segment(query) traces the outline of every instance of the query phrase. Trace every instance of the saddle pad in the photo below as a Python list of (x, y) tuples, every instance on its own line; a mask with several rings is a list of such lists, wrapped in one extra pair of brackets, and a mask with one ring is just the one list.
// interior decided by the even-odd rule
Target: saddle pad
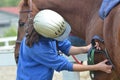
[(104, 20), (105, 16), (106, 18), (107, 16), (112, 9), (113, 8), (118, 4), (119, 4), (120, 0), (103, 0), (101, 6), (99, 10), (99, 14), (100, 18)]

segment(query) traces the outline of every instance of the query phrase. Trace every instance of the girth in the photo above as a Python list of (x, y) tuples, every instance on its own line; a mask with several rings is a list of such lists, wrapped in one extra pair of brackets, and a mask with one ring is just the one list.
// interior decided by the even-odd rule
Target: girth
[[(88, 56), (88, 65), (94, 65), (95, 64), (94, 60), (95, 60), (94, 56), (95, 58), (95, 54), (99, 54), (104, 55), (107, 60), (108, 58), (108, 62), (105, 64), (112, 65), (113, 69), (114, 67), (114, 66), (108, 53), (107, 49), (105, 48), (101, 50), (97, 50), (95, 46), (95, 44), (96, 40), (101, 41), (99, 42), (104, 43), (104, 40), (100, 37), (96, 35), (92, 38), (91, 42), (92, 46), (89, 51), (88, 54), (87, 58)], [(90, 71), (90, 75), (91, 79), (94, 79), (94, 71)]]

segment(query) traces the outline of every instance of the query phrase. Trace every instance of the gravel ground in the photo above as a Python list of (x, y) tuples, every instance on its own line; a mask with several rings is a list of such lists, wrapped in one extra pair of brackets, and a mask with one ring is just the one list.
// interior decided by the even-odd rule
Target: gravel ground
[[(16, 66), (0, 66), (0, 80), (15, 80), (16, 78), (16, 68), (17, 70)], [(60, 72), (55, 72), (53, 79), (54, 80), (62, 80), (62, 73)]]
[[(16, 78), (16, 66), (0, 66), (0, 80), (15, 80)], [(79, 79), (75, 79), (74, 76), (71, 76), (70, 72), (66, 72), (66, 74), (63, 70), (63, 73), (62, 71), (60, 72), (55, 72), (54, 75), (53, 80), (67, 80), (65, 79), (69, 80), (67, 79), (69, 78), (73, 80), (74, 77), (74, 80), (78, 80)], [(88, 72), (81, 72), (80, 75), (80, 80), (90, 80)], [(64, 74), (68, 75), (65, 77), (63, 74)]]

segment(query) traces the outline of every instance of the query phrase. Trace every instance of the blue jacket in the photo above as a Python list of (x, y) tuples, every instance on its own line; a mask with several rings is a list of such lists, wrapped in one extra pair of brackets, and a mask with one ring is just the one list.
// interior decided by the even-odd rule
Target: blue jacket
[[(17, 71), (17, 76), (16, 80), (52, 80), (53, 74), (54, 74), (54, 70), (58, 71), (65, 70), (72, 71), (73, 69), (73, 64), (68, 61), (64, 56), (58, 54), (57, 51), (56, 45), (56, 41), (52, 39), (42, 37), (39, 41), (38, 43), (34, 43), (32, 47), (28, 47), (25, 43), (26, 38), (23, 39), (21, 44), (20, 49), (19, 59)], [(69, 53), (68, 53), (71, 46), (71, 44), (67, 39), (63, 41), (59, 41), (58, 44), (58, 49), (62, 51), (64, 54), (69, 56)]]

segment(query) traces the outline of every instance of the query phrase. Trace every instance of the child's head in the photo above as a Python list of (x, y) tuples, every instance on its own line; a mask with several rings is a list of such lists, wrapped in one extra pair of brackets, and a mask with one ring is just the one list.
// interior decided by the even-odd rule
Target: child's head
[(37, 32), (41, 35), (45, 37), (54, 39), (60, 41), (61, 41), (68, 37), (68, 36), (71, 31), (71, 27), (70, 26), (64, 19), (61, 15), (54, 11), (47, 9), (43, 10), (40, 10), (42, 11), (38, 12), (34, 19), (34, 24), (33, 22), (34, 26), (34, 27), (36, 31)]

